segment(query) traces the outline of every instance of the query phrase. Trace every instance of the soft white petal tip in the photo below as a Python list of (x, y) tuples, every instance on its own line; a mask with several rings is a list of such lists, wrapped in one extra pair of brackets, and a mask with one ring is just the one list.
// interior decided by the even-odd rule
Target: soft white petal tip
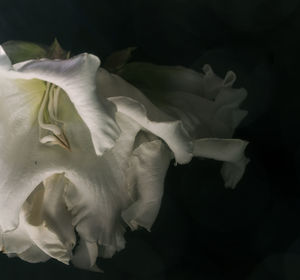
[(230, 162), (225, 162), (222, 167), (221, 170), (221, 174), (225, 183), (225, 188), (230, 189), (235, 189), (237, 185), (243, 176), (244, 173), (247, 165), (250, 161), (247, 157), (243, 157), (242, 159), (237, 162), (232, 163)]
[(206, 74), (213, 73), (212, 70), (211, 66), (209, 64), (205, 64), (202, 68), (203, 72)]
[(237, 77), (236, 78), (236, 74), (232, 71), (228, 71), (226, 74), (226, 75), (223, 82), (223, 86), (226, 87), (231, 87), (234, 83), (235, 82)]

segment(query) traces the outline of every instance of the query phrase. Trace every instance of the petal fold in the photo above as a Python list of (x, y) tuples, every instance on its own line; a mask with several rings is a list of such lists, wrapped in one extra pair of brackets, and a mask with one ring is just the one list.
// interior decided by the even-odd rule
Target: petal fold
[(247, 92), (243, 89), (234, 89), (232, 86), (236, 79), (236, 75), (229, 70), (223, 80), (215, 74), (209, 65), (204, 65), (202, 74), (187, 68), (176, 66), (160, 66), (148, 63), (128, 63), (119, 74), (125, 79), (144, 92), (149, 99), (162, 110), (174, 118), (182, 120), (184, 126), (189, 133), (194, 138), (212, 137), (231, 138), (237, 126), (248, 113), (238, 108), (247, 95)]
[(99, 85), (101, 83), (100, 93), (105, 96), (117, 106), (117, 110), (129, 117), (134, 121), (141, 125), (144, 129), (163, 139), (174, 153), (176, 161), (179, 163), (186, 163), (190, 161), (192, 156), (192, 143), (190, 138), (180, 120), (175, 119), (158, 108), (145, 96), (136, 88), (128, 83), (124, 80), (116, 75), (108, 73), (105, 69), (100, 69), (98, 76)]
[[(96, 56), (85, 53), (65, 60), (50, 60), (46, 59), (36, 60), (31, 60), (14, 64), (12, 70), (2, 73), (4, 77), (14, 79), (38, 79), (50, 82), (62, 88), (68, 95), (75, 107), (78, 113), (86, 124), (90, 131), (96, 153), (101, 156), (106, 150), (111, 148), (119, 135), (119, 129), (114, 119), (115, 110), (114, 105), (96, 94), (96, 83), (95, 85), (96, 72), (100, 64), (99, 60)], [(8, 58), (2, 51), (1, 56), (1, 61), (4, 60), (4, 66)]]
[(160, 206), (164, 188), (164, 180), (172, 155), (171, 151), (168, 148), (165, 143), (158, 139), (151, 141), (142, 143), (134, 150), (130, 159), (130, 166), (127, 172), (130, 185), (135, 187), (136, 197), (135, 202), (122, 212), (122, 217), (131, 228), (133, 230), (140, 226), (145, 227), (149, 232), (157, 216)]

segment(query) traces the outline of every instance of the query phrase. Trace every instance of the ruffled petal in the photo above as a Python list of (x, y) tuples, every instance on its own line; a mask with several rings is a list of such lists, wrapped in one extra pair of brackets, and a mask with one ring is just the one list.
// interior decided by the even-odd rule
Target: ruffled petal
[(31, 262), (37, 262), (41, 256), (40, 262), (46, 259), (45, 255), (56, 259), (67, 264), (71, 257), (73, 248), (75, 244), (76, 240), (73, 228), (71, 224), (71, 216), (67, 211), (65, 203), (63, 199), (64, 185), (65, 185), (61, 175), (55, 175), (46, 180), (46, 186), (40, 184), (31, 194), (24, 204), (20, 213), (20, 221), (18, 227), (14, 230), (3, 234), (4, 247), (6, 253), (14, 253)]
[(192, 70), (184, 67), (160, 66), (147, 63), (128, 63), (120, 73), (125, 79), (132, 83), (146, 94), (148, 98), (162, 110), (174, 118), (182, 120), (183, 124), (185, 128), (193, 138), (214, 137), (227, 138), (231, 138), (237, 126), (247, 114), (247, 112), (238, 108), (246, 97), (247, 93), (244, 89), (237, 89), (231, 88), (237, 78), (231, 70), (227, 72), (226, 76), (222, 79), (215, 75), (213, 71), (209, 65), (204, 65), (203, 70), (204, 74)]
[(67, 209), (63, 196), (65, 189), (65, 181), (62, 174), (56, 174), (46, 179), (43, 184), (32, 193), (25, 203), (23, 207), (26, 217), (26, 228), (30, 236), (34, 241), (36, 245), (48, 255), (56, 259), (65, 263), (68, 263), (72, 254), (72, 250), (75, 245), (76, 241), (74, 230), (72, 226), (71, 216)]
[(96, 272), (104, 272), (96, 266), (96, 262), (98, 255), (98, 246), (96, 242), (89, 242), (82, 239), (81, 239), (79, 244), (75, 251), (75, 253), (72, 259), (72, 261), (73, 265), (79, 268), (88, 270)]
[(5, 233), (1, 232), (2, 247), (2, 251), (10, 257), (14, 257), (17, 256), (26, 261), (34, 263), (39, 262), (47, 261), (51, 257), (46, 254), (36, 245), (34, 241), (31, 237), (26, 229), (25, 222), (26, 224), (26, 219), (23, 210), (20, 214), (20, 222), (18, 226), (15, 230)]
[(117, 106), (117, 110), (129, 117), (134, 121), (135, 121), (145, 129), (163, 139), (174, 153), (176, 161), (180, 163), (185, 163), (189, 162), (192, 156), (192, 143), (190, 138), (183, 126), (181, 121), (177, 120), (161, 111), (146, 98), (139, 90), (128, 83), (121, 78), (113, 74), (109, 74), (106, 70), (100, 68), (98, 78), (101, 89), (99, 85), (99, 92), (105, 96)]
[[(119, 129), (112, 116), (107, 115), (110, 108), (115, 108), (112, 103), (106, 107), (100, 102), (95, 99), (99, 98), (94, 94), (95, 88), (95, 72), (100, 62), (96, 57), (86, 54), (64, 61), (51, 61), (47, 60), (29, 61), (15, 65), (15, 69), (2, 71), (0, 77), (2, 86), (0, 90), (0, 139), (2, 144), (0, 148), (1, 153), (0, 164), (1, 173), (0, 194), (0, 203), (1, 207), (0, 218), (2, 228), (4, 232), (15, 229), (18, 225), (19, 213), (24, 202), (34, 189), (45, 179), (56, 173), (60, 173), (73, 168), (81, 168), (82, 153), (86, 153), (91, 162), (97, 161), (94, 151), (95, 143), (102, 152), (113, 144), (118, 133)], [(36, 116), (44, 90), (42, 80), (47, 80), (67, 89), (69, 95), (61, 91), (59, 106), (60, 119), (65, 125), (65, 131), (68, 135), (68, 139), (72, 147), (71, 153), (58, 147), (49, 147), (38, 142), (39, 131)], [(82, 110), (86, 113), (89, 124), (82, 122), (83, 116), (78, 116), (77, 111)], [(5, 53), (1, 51), (1, 62), (4, 61), (3, 65), (9, 62)], [(75, 108), (78, 104), (81, 109)], [(88, 104), (92, 106), (83, 108)], [(74, 98), (72, 103), (69, 99)], [(26, 90), (21, 87), (25, 86)]]
[(48, 166), (47, 157), (52, 155), (46, 148), (45, 150), (37, 143), (38, 129), (37, 128), (30, 130), (28, 134), (24, 135), (23, 138), (6, 135), (9, 145), (0, 148), (2, 156), (0, 160), (1, 179), (0, 188), (0, 202), (1, 208), (0, 217), (0, 221), (3, 231), (9, 231), (15, 229), (18, 225), (19, 215), (22, 206), (27, 198), (32, 192), (43, 180), (59, 170), (58, 162), (62, 163), (61, 155), (57, 160), (58, 164), (53, 164), (53, 157)]
[(45, 189), (41, 212), (41, 218), (45, 223), (48, 229), (55, 233), (57, 237), (64, 245), (68, 249), (70, 254), (76, 242), (76, 238), (72, 224), (72, 218), (70, 213), (67, 209), (64, 197), (66, 182), (63, 174), (56, 174), (46, 179), (43, 183)]
[(146, 228), (149, 232), (158, 214), (164, 189), (164, 180), (172, 155), (171, 151), (168, 148), (165, 143), (158, 139), (151, 141), (142, 143), (134, 150), (130, 159), (130, 167), (127, 172), (128, 176), (128, 185), (134, 187), (136, 200), (131, 206), (122, 212), (122, 217), (133, 230), (140, 226)]
[[(225, 181), (225, 186), (233, 188), (241, 178), (249, 160), (244, 155), (244, 150), (247, 142), (237, 140), (221, 139), (232, 137), (236, 128), (243, 119), (247, 115), (246, 111), (239, 109), (239, 107), (248, 94), (245, 89), (236, 89), (232, 87), (236, 79), (236, 75), (232, 71), (228, 71), (224, 79), (218, 78), (209, 65), (204, 65), (203, 70), (203, 74), (183, 67), (159, 66), (148, 63), (129, 63), (119, 72), (126, 80), (132, 83), (144, 92), (147, 96), (159, 109), (175, 119), (180, 120), (182, 125), (192, 139), (194, 139), (194, 155), (225, 161), (221, 173)], [(127, 113), (124, 108), (120, 109), (127, 114), (136, 118), (134, 114), (138, 110), (127, 104)], [(166, 141), (169, 144), (168, 141), (155, 131), (149, 129), (145, 126), (149, 130)], [(120, 106), (114, 98), (110, 99), (117, 104), (118, 111)], [(145, 106), (143, 110), (148, 111), (150, 107)], [(139, 99), (138, 102), (144, 105), (143, 100)], [(177, 139), (175, 133), (173, 138)], [(211, 139), (201, 139), (203, 138), (213, 138)], [(169, 145), (170, 149), (175, 150)]]
[[(31, 123), (28, 118), (18, 117), (26, 115), (28, 108), (27, 106), (19, 107), (15, 118), (13, 113), (9, 113), (10, 109), (1, 103), (1, 112), (4, 116), (0, 125), (2, 145), (0, 147), (1, 154), (0, 163), (0, 171), (2, 179), (0, 183), (0, 203), (2, 211), (0, 213), (0, 221), (3, 231), (7, 231), (12, 230), (17, 227), (20, 210), (25, 201), (35, 188), (45, 179), (54, 174), (61, 173), (74, 169), (83, 173), (87, 172), (89, 165), (85, 166), (85, 162), (97, 166), (98, 157), (96, 156), (88, 129), (77, 114), (73, 105), (66, 94), (62, 92), (60, 97), (61, 101), (59, 105), (61, 114), (60, 118), (65, 124), (65, 132), (72, 148), (72, 153), (57, 146), (47, 146), (39, 143), (38, 138), (39, 133), (37, 123)], [(9, 121), (6, 121), (5, 116), (10, 116)], [(93, 177), (93, 173), (85, 176)], [(13, 98), (7, 98), (7, 100), (13, 100)], [(86, 155), (83, 160), (82, 154)]]
[(20, 221), (19, 227), (10, 232), (3, 232), (2, 235), (2, 251), (7, 254), (14, 254), (18, 255), (24, 252), (35, 245), (22, 224), (21, 225), (22, 221)]
[[(46, 59), (36, 60), (31, 60), (19, 63), (13, 65), (12, 71), (2, 71), (1, 75), (5, 78), (18, 79), (40, 79), (57, 85), (65, 91), (74, 105), (78, 113), (86, 124), (90, 131), (95, 150), (98, 155), (102, 155), (104, 151), (111, 148), (114, 144), (115, 140), (119, 135), (119, 129), (114, 119), (115, 110), (114, 105), (99, 96), (96, 95), (95, 75), (100, 63), (99, 59), (93, 55), (84, 53), (66, 60), (50, 60)], [(2, 52), (1, 58), (5, 63), (8, 58)]]
[(121, 210), (126, 207), (130, 200), (123, 173), (118, 167), (118, 161), (113, 156), (106, 153), (103, 157), (106, 157), (105, 161), (99, 162), (95, 165), (89, 165), (90, 174), (86, 174), (73, 171), (67, 171), (65, 175), (69, 182), (66, 188), (65, 195), (66, 204), (72, 216), (72, 223), (79, 235), (81, 240), (92, 243), (113, 248), (113, 253), (124, 248), (125, 242), (123, 236), (125, 230), (120, 216)]

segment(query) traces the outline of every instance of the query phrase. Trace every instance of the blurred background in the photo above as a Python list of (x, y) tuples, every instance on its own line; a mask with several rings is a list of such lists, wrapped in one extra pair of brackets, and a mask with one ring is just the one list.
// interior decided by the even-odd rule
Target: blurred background
[(300, 173), (300, 108), (299, 71), (300, 55), (300, 0), (125, 0), (54, 0), (50, 1), (28, 0), (0, 0), (0, 43), (10, 40), (21, 40), (50, 44), (56, 37), (64, 48), (76, 54), (82, 52), (94, 53), (103, 60), (114, 51), (129, 47), (138, 47), (134, 60), (162, 64), (187, 66), (200, 71), (204, 64), (209, 63), (218, 75), (224, 77), (227, 70), (233, 70), (237, 75), (236, 87), (246, 87), (249, 96), (242, 106), (249, 114), (236, 132), (235, 137), (251, 141), (246, 152), (251, 161), (242, 180), (234, 191), (224, 189), (220, 173), (220, 164), (214, 161), (193, 159), (190, 164), (182, 166), (171, 165), (166, 177), (164, 197), (159, 215), (151, 233), (142, 230), (126, 233), (127, 248), (108, 260), (99, 259), (98, 265), (106, 272), (102, 274), (79, 270), (71, 266), (66, 266), (53, 260), (42, 264), (28, 264), (16, 258), (10, 259), (6, 255), (0, 254), (1, 279), (42, 279), (165, 280), (195, 280), (215, 280), (300, 279), (300, 191), (299, 187)]

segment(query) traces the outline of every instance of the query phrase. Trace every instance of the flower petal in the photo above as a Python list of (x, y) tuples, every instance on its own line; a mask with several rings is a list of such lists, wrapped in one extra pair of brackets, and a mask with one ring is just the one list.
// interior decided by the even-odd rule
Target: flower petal
[(103, 272), (102, 270), (97, 267), (96, 262), (98, 255), (98, 246), (96, 242), (89, 242), (82, 239), (81, 239), (79, 244), (75, 251), (74, 257), (72, 259), (72, 263), (77, 267), (83, 269), (85, 269), (96, 272)]
[(23, 252), (19, 254), (18, 253), (18, 257), (25, 261), (32, 263), (35, 263), (44, 262), (48, 261), (51, 257), (42, 251), (38, 246), (34, 245), (35, 246), (32, 246)]
[(26, 212), (26, 228), (30, 236), (34, 241), (36, 245), (48, 255), (56, 259), (65, 263), (68, 263), (71, 257), (73, 248), (76, 242), (75, 232), (72, 226), (70, 213), (67, 210), (63, 196), (66, 182), (62, 174), (57, 174), (46, 179), (41, 187), (35, 189), (23, 207)]
[[(16, 253), (21, 257), (26, 258), (32, 261), (37, 261), (36, 257), (46, 255), (62, 262), (66, 263), (70, 260), (72, 252), (76, 239), (71, 223), (71, 219), (70, 215), (67, 211), (63, 198), (64, 186), (64, 182), (61, 177), (63, 175), (55, 175), (47, 180), (47, 188), (42, 183), (34, 190), (24, 204), (20, 214), (20, 222), (16, 230), (3, 234), (4, 244), (7, 253)], [(44, 252), (42, 255), (38, 248)]]
[(71, 251), (76, 243), (76, 238), (72, 224), (71, 220), (71, 216), (67, 209), (66, 204), (64, 198), (65, 189), (66, 185), (66, 181), (63, 174), (56, 174), (46, 179), (43, 183), (45, 190), (44, 197), (41, 214), (41, 218), (45, 223), (48, 229), (55, 233), (60, 241)]
[(232, 137), (234, 131), (237, 126), (246, 115), (247, 112), (239, 109), (239, 106), (246, 97), (247, 93), (244, 89), (234, 89), (231, 87), (236, 80), (236, 76), (232, 71), (228, 71), (224, 79), (219, 78), (213, 71), (209, 65), (204, 65), (203, 70), (204, 74), (183, 67), (167, 66), (160, 66), (147, 63), (128, 63), (120, 73), (127, 80), (132, 83), (144, 92), (151, 101), (168, 114), (174, 118), (182, 120), (184, 126), (193, 138), (212, 137), (228, 138)]
[[(27, 198), (38, 185), (45, 179), (54, 174), (62, 173), (71, 170), (76, 170), (83, 173), (88, 172), (89, 164), (97, 166), (97, 161), (100, 159), (95, 154), (90, 134), (88, 129), (77, 114), (73, 105), (66, 94), (63, 91), (60, 96), (62, 102), (58, 105), (65, 109), (61, 111), (61, 119), (65, 124), (65, 133), (68, 135), (70, 144), (72, 148), (72, 152), (54, 146), (50, 147), (39, 143), (38, 138), (39, 133), (37, 123), (38, 122), (30, 123), (28, 118), (21, 117), (29, 113), (27, 106), (19, 107), (15, 117), (7, 106), (1, 106), (6, 100), (13, 100), (12, 96), (16, 97), (16, 105), (17, 103), (17, 95), (13, 91), (11, 96), (7, 96), (7, 99), (0, 95), (4, 102), (0, 102), (1, 108), (0, 113), (4, 115), (0, 125), (2, 145), (0, 147), (1, 154), (0, 163), (0, 172), (1, 176), (0, 189), (0, 203), (1, 207), (0, 218), (2, 228), (4, 232), (11, 230), (17, 227), (19, 214), (22, 206)], [(87, 177), (93, 177), (93, 173), (84, 176)], [(10, 116), (9, 120), (5, 119), (5, 116)], [(84, 161), (82, 156), (83, 152), (85, 154)], [(94, 167), (91, 172), (96, 172)], [(87, 166), (84, 163), (89, 162)]]
[(26, 221), (23, 210), (20, 215), (20, 222), (18, 226), (15, 230), (5, 233), (1, 232), (2, 247), (2, 251), (10, 257), (17, 256), (29, 262), (36, 262), (47, 261), (50, 257), (41, 250), (35, 243), (27, 231), (25, 225)]
[[(2, 211), (0, 213), (0, 222), (4, 232), (17, 228), (19, 215), (21, 208), (27, 198), (36, 187), (45, 179), (54, 174), (61, 173), (72, 170), (77, 170), (78, 174), (88, 172), (89, 165), (97, 166), (98, 158), (95, 153), (90, 133), (87, 127), (83, 122), (69, 98), (67, 94), (63, 91), (61, 92), (59, 105), (60, 119), (65, 125), (64, 129), (72, 148), (72, 152), (53, 146), (51, 147), (41, 144), (38, 139), (39, 131), (37, 123), (34, 119), (34, 110), (37, 110), (41, 97), (37, 94), (31, 94), (27, 95), (20, 91), (20, 87), (8, 80), (4, 80), (9, 84), (4, 93), (0, 90), (0, 137), (2, 145), (0, 147), (1, 156), (0, 161), (0, 173), (1, 177), (0, 188), (0, 203)], [(88, 173), (85, 177), (94, 177), (93, 173)], [(91, 172), (99, 172), (93, 168), (92, 167)], [(41, 80), (30, 80), (30, 83)], [(85, 161), (82, 156), (83, 152), (85, 156)], [(86, 161), (90, 164), (85, 165)]]
[(1, 45), (0, 47), (0, 71), (3, 71), (11, 69), (11, 62), (9, 58), (2, 47)]
[(98, 77), (99, 83), (102, 86), (99, 89), (102, 95), (105, 96), (114, 103), (117, 107), (118, 112), (121, 112), (139, 124), (145, 129), (158, 136), (163, 139), (174, 153), (177, 162), (181, 163), (185, 163), (189, 162), (192, 156), (192, 142), (182, 124), (181, 121), (174, 119), (160, 110), (147, 99), (139, 90), (128, 83), (121, 78), (113, 74), (108, 73), (105, 69), (100, 69)]
[[(95, 75), (100, 63), (98, 58), (93, 55), (84, 53), (66, 60), (50, 60), (46, 59), (38, 60), (32, 60), (19, 63), (13, 65), (14, 70), (2, 73), (4, 77), (15, 79), (38, 79), (47, 81), (57, 85), (65, 91), (74, 105), (78, 113), (86, 124), (90, 131), (96, 153), (101, 156), (104, 151), (111, 148), (119, 134), (119, 129), (114, 119), (115, 110), (114, 105), (99, 96), (96, 95)], [(3, 60), (5, 60), (5, 56), (3, 53)]]
[(194, 154), (195, 156), (213, 159), (225, 162), (221, 170), (221, 173), (225, 182), (225, 186), (233, 189), (241, 178), (245, 170), (246, 166), (249, 161), (244, 154), (245, 149), (249, 142), (236, 139), (222, 139), (206, 138), (196, 140), (194, 146)]
[[(109, 158), (102, 162), (98, 162), (96, 166), (92, 165), (88, 166), (90, 174), (79, 173), (72, 171), (66, 172), (65, 175), (70, 182), (67, 186), (64, 197), (68, 208), (72, 216), (72, 223), (79, 235), (80, 239), (91, 243), (95, 243), (103, 246), (114, 247), (114, 252), (124, 248), (125, 242), (123, 236), (125, 230), (120, 215), (121, 209), (126, 207), (130, 200), (122, 172), (118, 168), (118, 162), (110, 154)], [(108, 157), (106, 153), (104, 156)]]
[(20, 254), (24, 252), (33, 246), (36, 246), (29, 236), (27, 232), (24, 227), (20, 224), (15, 230), (8, 232), (3, 232), (2, 235), (2, 243), (3, 248), (2, 249), (4, 253), (9, 254)]
[(129, 180), (128, 184), (135, 187), (136, 197), (136, 201), (132, 204), (127, 209), (122, 212), (122, 217), (131, 228), (132, 229), (136, 229), (138, 225), (143, 227), (150, 231), (151, 227), (155, 220), (159, 210), (164, 188), (164, 180), (172, 155), (171, 151), (168, 148), (165, 143), (158, 139), (155, 140), (141, 143), (133, 152), (130, 161), (130, 167), (127, 173)]

